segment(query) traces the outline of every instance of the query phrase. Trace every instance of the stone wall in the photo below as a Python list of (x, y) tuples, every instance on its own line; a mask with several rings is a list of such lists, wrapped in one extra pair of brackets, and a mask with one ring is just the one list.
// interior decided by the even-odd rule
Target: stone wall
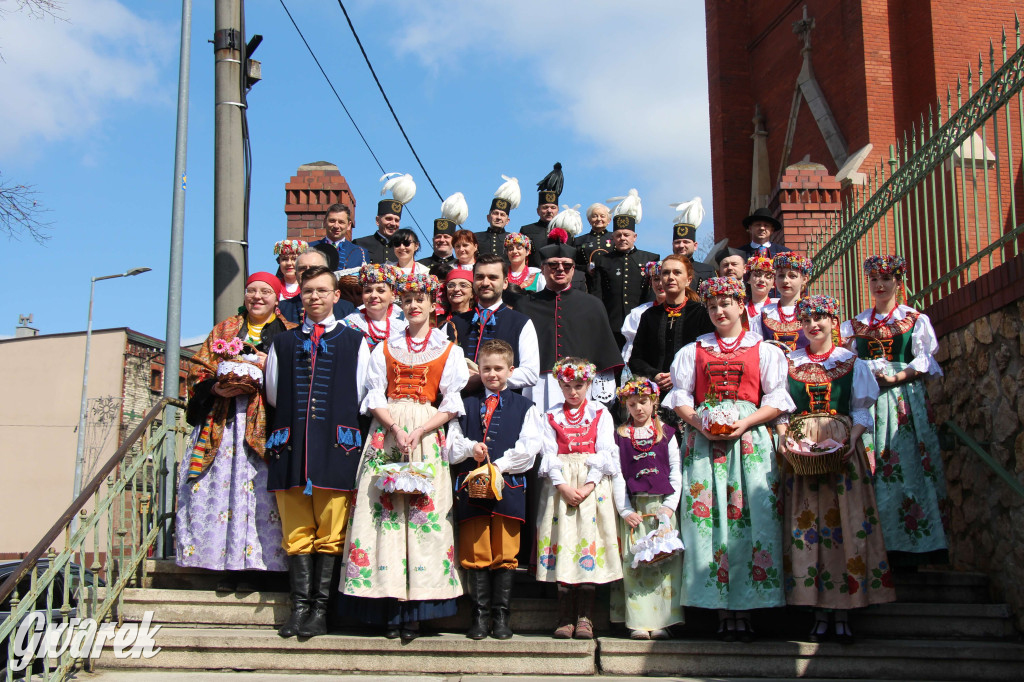
[[(937, 359), (946, 375), (928, 381), (928, 392), (937, 427), (951, 420), (980, 444), (1003, 467), (1024, 484), (1024, 302), (1024, 298), (984, 313), (964, 326), (942, 333)], [(1018, 629), (1024, 630), (1024, 497), (1019, 496), (980, 459), (977, 454), (955, 438), (944, 438), (942, 452), (948, 486), (950, 521), (950, 556), (954, 569), (988, 573), (996, 597), (1009, 603), (1015, 612)], [(964, 289), (980, 284), (980, 279)]]

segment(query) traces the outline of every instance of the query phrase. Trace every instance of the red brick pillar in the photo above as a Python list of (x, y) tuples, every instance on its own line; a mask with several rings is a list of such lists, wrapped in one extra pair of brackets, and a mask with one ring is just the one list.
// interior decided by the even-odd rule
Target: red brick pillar
[(347, 205), (352, 209), (354, 217), (355, 199), (345, 179), (334, 164), (321, 161), (300, 166), (295, 174), (285, 186), (286, 194), (285, 212), (287, 217), (287, 238), (312, 241), (324, 236), (323, 221), (329, 206), (336, 203)]
[(775, 239), (795, 251), (807, 256), (807, 244), (813, 241), (812, 236), (826, 232), (826, 226), (833, 223), (840, 208), (840, 183), (823, 165), (811, 162), (800, 162), (787, 167), (771, 202), (770, 207), (783, 226), (782, 239)]

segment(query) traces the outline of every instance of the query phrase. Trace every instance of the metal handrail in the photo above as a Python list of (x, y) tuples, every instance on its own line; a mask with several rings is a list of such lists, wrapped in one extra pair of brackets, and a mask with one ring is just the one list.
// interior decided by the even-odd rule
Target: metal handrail
[(986, 464), (1001, 478), (1006, 482), (1013, 491), (1024, 499), (1024, 486), (1011, 474), (998, 463), (992, 455), (983, 449), (979, 443), (972, 438), (956, 424), (952, 421), (946, 421), (943, 426), (948, 429), (968, 447), (976, 453), (982, 460)]

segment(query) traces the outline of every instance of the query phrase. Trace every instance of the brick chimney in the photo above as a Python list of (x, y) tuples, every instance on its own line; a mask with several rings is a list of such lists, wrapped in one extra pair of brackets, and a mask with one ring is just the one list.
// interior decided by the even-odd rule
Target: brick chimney
[(285, 186), (286, 194), (285, 212), (287, 217), (287, 239), (303, 239), (308, 242), (321, 238), (324, 234), (323, 221), (329, 206), (336, 203), (347, 205), (352, 209), (354, 215), (355, 199), (345, 179), (336, 165), (323, 161), (301, 165)]
[(782, 244), (795, 251), (807, 256), (807, 247), (814, 235), (825, 233), (830, 220), (834, 221), (836, 212), (841, 209), (840, 184), (823, 165), (806, 161), (787, 166), (780, 181), (778, 190), (769, 206), (783, 226)]

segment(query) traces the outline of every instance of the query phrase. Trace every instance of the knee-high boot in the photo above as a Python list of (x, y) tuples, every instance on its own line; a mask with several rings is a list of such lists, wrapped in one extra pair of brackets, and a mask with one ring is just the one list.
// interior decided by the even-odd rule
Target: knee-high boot
[(314, 554), (299, 554), (289, 556), (289, 574), (291, 601), (291, 612), (288, 620), (279, 628), (278, 633), (281, 637), (289, 638), (297, 635), (300, 627), (307, 617), (311, 609), (312, 587), (314, 564)]
[(510, 625), (510, 606), (514, 575), (514, 569), (502, 568), (491, 571), (493, 583), (492, 596), (492, 610), (493, 622), (491, 634), (493, 638), (503, 640), (511, 638), (513, 634)]
[(490, 632), (490, 613), (492, 596), (491, 573), (489, 569), (468, 569), (467, 573), (470, 595), (473, 603), (472, 620), (466, 635), (469, 639), (480, 640), (486, 638)]
[(337, 555), (317, 553), (316, 557), (315, 570), (312, 585), (314, 591), (312, 596), (310, 613), (299, 627), (298, 635), (302, 637), (310, 637), (327, 634), (326, 621), (327, 610), (335, 563), (337, 559)]

